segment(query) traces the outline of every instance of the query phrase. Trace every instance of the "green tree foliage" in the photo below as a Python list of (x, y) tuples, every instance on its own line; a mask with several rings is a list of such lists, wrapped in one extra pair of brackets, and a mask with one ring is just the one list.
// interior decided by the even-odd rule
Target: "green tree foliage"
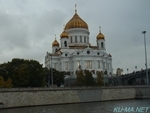
[(12, 80), (13, 79), (8, 78), (7, 82), (6, 80), (5, 83), (5, 88), (12, 88), (13, 87)]
[(88, 70), (84, 70), (85, 76), (85, 82), (86, 86), (94, 86), (95, 84), (95, 82), (91, 72)]
[(95, 84), (95, 82), (91, 72), (88, 70), (84, 70), (84, 72), (83, 74), (83, 70), (80, 70), (76, 72), (77, 76), (77, 78), (75, 84), (77, 86), (94, 86)]
[(10, 88), (14, 85), (12, 85), (12, 81), (9, 77), (8, 80), (6, 81), (5, 82), (2, 76), (0, 76), (0, 88)]
[(58, 87), (62, 84), (64, 84), (64, 72), (60, 72), (54, 69), (52, 69), (52, 73), (51, 72), (51, 68), (49, 71), (46, 67), (45, 69), (46, 73), (47, 73), (45, 79), (46, 83), (48, 83), (48, 77), (50, 80), (50, 85), (51, 83), (51, 77), (52, 75), (51, 74), (53, 74), (53, 85), (57, 85)]
[(85, 78), (83, 72), (83, 70), (80, 70), (76, 72), (77, 76), (75, 84), (77, 86), (85, 86)]
[(5, 83), (5, 82), (2, 76), (0, 76), (0, 88), (3, 88)]
[(53, 69), (53, 74), (54, 84), (57, 84), (55, 85), (60, 86), (62, 84), (64, 84), (64, 73), (62, 72), (56, 71), (58, 70)]
[(100, 86), (104, 85), (103, 78), (103, 73), (99, 71), (97, 71), (97, 85)]
[(7, 63), (4, 63), (0, 65), (0, 76), (1, 74), (4, 79), (4, 80), (8, 80), (9, 77), (12, 81), (13, 87), (40, 87), (45, 86), (46, 82), (45, 84), (44, 78), (46, 74), (46, 71), (45, 70), (40, 63), (34, 60), (28, 60), (20, 59), (14, 58), (16, 59), (12, 59), (12, 61)]

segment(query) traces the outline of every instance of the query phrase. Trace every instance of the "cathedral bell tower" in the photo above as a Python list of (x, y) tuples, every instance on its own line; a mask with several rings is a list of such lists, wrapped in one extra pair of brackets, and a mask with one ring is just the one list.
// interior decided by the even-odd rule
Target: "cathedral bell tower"
[(56, 36), (55, 34), (55, 39), (53, 43), (52, 44), (52, 53), (55, 53), (59, 48), (59, 44), (57, 40), (56, 41)]
[(68, 33), (64, 30), (61, 34), (60, 36), (61, 40), (61, 47), (62, 49), (69, 48), (69, 38)]
[(101, 27), (99, 27), (100, 31), (99, 29), (99, 33), (96, 38), (97, 38), (97, 45), (98, 49), (102, 50), (106, 50), (105, 46), (106, 48), (105, 43), (105, 37), (101, 32)]

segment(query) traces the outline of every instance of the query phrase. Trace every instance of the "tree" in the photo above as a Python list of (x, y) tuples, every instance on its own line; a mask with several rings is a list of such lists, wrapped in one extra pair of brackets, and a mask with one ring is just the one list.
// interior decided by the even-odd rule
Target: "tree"
[(5, 81), (9, 78), (12, 80), (13, 87), (41, 87), (45, 86), (46, 82), (45, 84), (44, 78), (46, 74), (45, 70), (39, 62), (35, 60), (27, 60), (15, 58), (10, 62), (1, 64), (0, 67), (1, 68), (0, 73), (3, 77)]
[(5, 88), (12, 88), (13, 86), (12, 81), (9, 77), (7, 81), (5, 81)]
[(22, 65), (18, 66), (16, 70), (14, 70), (14, 72), (12, 76), (14, 86), (17, 87), (29, 87), (30, 86), (29, 81), (30, 83), (30, 73), (28, 65), (25, 63), (24, 64), (20, 64)]
[(84, 70), (85, 78), (85, 85), (87, 86), (91, 86), (95, 85), (95, 82), (91, 72), (88, 70)]
[(103, 76), (102, 78), (103, 74), (103, 73), (99, 71), (97, 71), (97, 85), (102, 86), (104, 84), (103, 80)]
[[(50, 79), (50, 84), (51, 84), (51, 75), (53, 73), (53, 85), (57, 85), (59, 88), (61, 84), (64, 84), (64, 72), (60, 72), (58, 70), (54, 69), (54, 68), (52, 69), (52, 73), (51, 73), (51, 69), (49, 70), (47, 68), (44, 68), (46, 74), (45, 74), (45, 78), (44, 80), (46, 83), (48, 83), (48, 77)], [(50, 78), (49, 77), (50, 77)]]
[(2, 76), (0, 76), (0, 88), (3, 88), (5, 83), (5, 82)]
[(83, 72), (83, 70), (79, 70), (76, 72), (77, 76), (75, 84), (77, 86), (85, 86), (85, 78)]
[(12, 86), (12, 80), (10, 78), (6, 81), (5, 82), (2, 76), (0, 76), (0, 88), (11, 88)]

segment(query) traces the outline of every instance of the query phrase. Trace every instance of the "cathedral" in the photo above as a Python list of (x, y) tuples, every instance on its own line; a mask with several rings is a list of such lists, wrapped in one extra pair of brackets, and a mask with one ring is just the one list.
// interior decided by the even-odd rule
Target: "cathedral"
[(107, 76), (111, 76), (112, 74), (112, 57), (110, 54), (106, 53), (106, 48), (105, 37), (102, 33), (100, 28), (99, 33), (93, 38), (92, 36), (92, 40), (95, 40), (97, 45), (95, 46), (90, 43), (89, 40), (91, 37), (88, 35), (90, 34), (88, 24), (78, 15), (77, 10), (75, 10), (75, 14), (73, 16), (67, 23), (64, 28), (64, 29), (60, 35), (60, 42), (58, 42), (56, 38), (52, 44), (52, 53), (47, 52), (45, 58), (45, 67), (49, 68), (47, 69), (53, 68), (59, 71), (68, 73), (65, 75), (68, 76), (76, 78), (76, 71), (79, 69), (86, 70), (84, 69), (91, 71), (93, 75), (93, 77), (96, 77), (96, 72), (99, 71), (107, 72), (105, 73)]

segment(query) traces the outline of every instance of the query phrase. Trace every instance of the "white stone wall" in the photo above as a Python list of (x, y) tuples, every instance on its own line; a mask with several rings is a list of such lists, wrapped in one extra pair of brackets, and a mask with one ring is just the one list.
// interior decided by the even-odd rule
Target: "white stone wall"
[[(98, 39), (97, 41), (97, 45), (100, 50), (106, 50), (105, 40), (103, 39)], [(101, 43), (103, 43), (103, 48), (101, 47)]]
[[(69, 46), (69, 38), (61, 38), (61, 48), (68, 48)], [(67, 43), (67, 47), (64, 46), (64, 42), (66, 41)]]
[[(80, 45), (84, 45), (82, 44), (87, 45), (89, 45), (89, 31), (87, 29), (79, 28), (72, 28), (74, 29), (70, 29), (66, 31), (68, 33), (69, 37), (69, 45), (77, 45), (75, 44)], [(77, 38), (77, 43), (75, 40), (75, 35)], [(80, 40), (80, 35), (82, 38), (82, 43)], [(84, 42), (84, 37), (86, 37), (86, 42)], [(72, 44), (71, 41), (70, 36), (71, 38), (72, 36)]]
[(52, 53), (55, 53), (57, 48), (58, 51), (59, 47), (60, 46), (53, 46), (52, 49)]
[[(100, 50), (92, 50), (92, 49), (88, 47), (86, 48), (85, 49), (81, 51), (77, 50), (72, 53), (71, 54), (72, 50), (70, 49), (69, 48), (67, 52), (67, 49), (64, 49), (64, 51), (62, 55), (60, 56), (52, 56), (52, 67), (59, 71), (69, 71), (72, 72), (73, 70), (75, 75), (75, 72), (78, 68), (78, 64), (77, 66), (78, 61), (80, 61), (81, 67), (84, 71), (84, 69), (91, 70), (95, 70), (95, 72), (98, 71), (103, 71), (107, 70), (108, 74), (112, 73), (112, 62), (111, 57), (108, 56), (108, 54), (102, 53), (102, 55)], [(51, 66), (51, 58), (49, 55), (45, 61), (46, 68), (47, 67)], [(92, 63), (92, 68), (89, 68), (85, 65), (87, 65), (87, 61), (93, 62)], [(98, 68), (98, 60), (100, 63), (100, 68)], [(68, 69), (66, 69), (66, 61), (68, 64)], [(81, 54), (77, 55), (76, 51), (79, 51), (80, 53)], [(87, 51), (90, 51), (90, 54), (87, 54)], [(100, 55), (97, 55), (97, 52), (100, 52)], [(66, 55), (67, 53), (67, 57)]]

